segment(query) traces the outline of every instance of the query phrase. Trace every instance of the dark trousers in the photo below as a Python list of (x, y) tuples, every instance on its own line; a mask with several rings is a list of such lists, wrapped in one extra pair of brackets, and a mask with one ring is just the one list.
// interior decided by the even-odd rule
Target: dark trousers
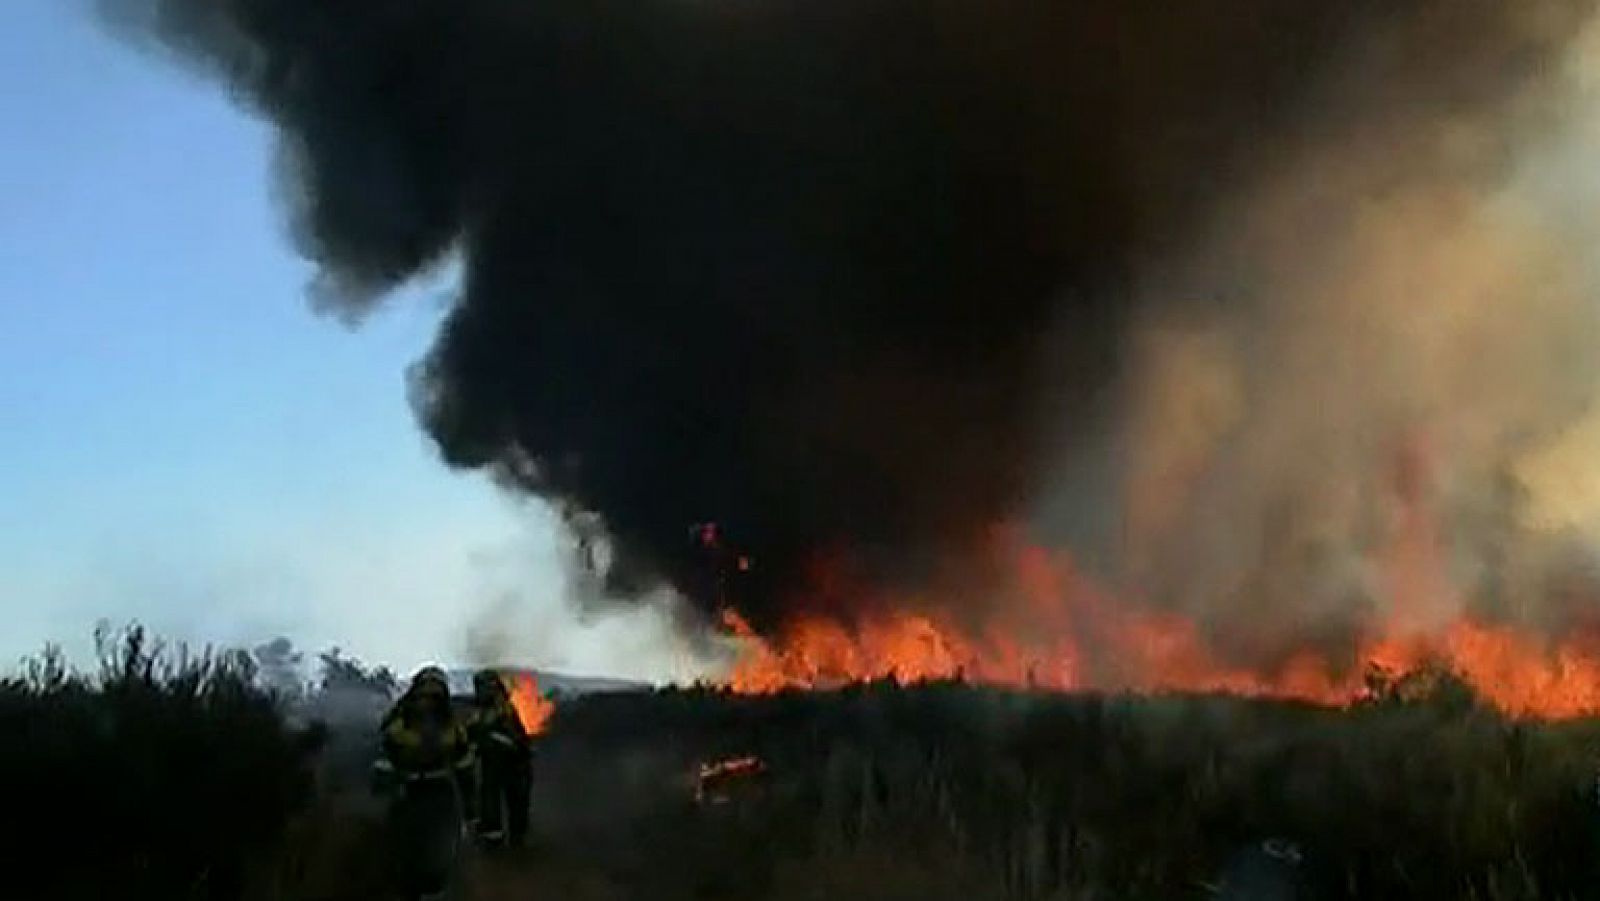
[(528, 825), (531, 776), (529, 760), (526, 753), (507, 748), (494, 747), (481, 753), (482, 767), (480, 785), (481, 832), (488, 838), (500, 834), (513, 845), (520, 845), (526, 834)]
[(446, 887), (456, 867), (461, 830), (461, 814), (454, 783), (448, 779), (433, 779), (406, 785), (390, 812), (399, 890), (404, 897), (412, 898), (440, 892)]

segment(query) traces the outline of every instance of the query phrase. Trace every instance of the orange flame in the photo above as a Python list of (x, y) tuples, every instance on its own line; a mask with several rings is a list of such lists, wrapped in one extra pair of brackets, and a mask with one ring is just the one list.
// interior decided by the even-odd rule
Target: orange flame
[[(722, 618), (739, 649), (725, 682), (735, 692), (767, 693), (790, 688), (817, 688), (864, 680), (966, 680), (1003, 686), (1146, 692), (1216, 692), (1298, 699), (1342, 707), (1368, 695), (1367, 676), (1376, 670), (1392, 679), (1421, 671), (1451, 673), (1497, 710), (1514, 717), (1561, 719), (1600, 714), (1600, 631), (1591, 628), (1552, 638), (1472, 618), (1448, 573), (1445, 533), (1429, 502), (1434, 451), (1421, 430), (1403, 441), (1390, 497), (1398, 514), (1386, 550), (1373, 561), (1381, 565), (1389, 608), (1365, 626), (1354, 653), (1335, 660), (1307, 645), (1268, 670), (1232, 665), (1216, 652), (1198, 623), (1174, 612), (1152, 609), (1131, 599), (1112, 599), (1061, 555), (1053, 555), (1010, 527), (995, 530), (994, 556), (1010, 575), (999, 581), (1005, 601), (988, 621), (945, 615), (951, 608), (915, 598), (862, 597), (865, 615), (848, 623), (820, 616), (799, 617), (769, 635), (758, 635), (738, 613), (728, 609)], [(825, 593), (840, 593), (828, 571), (818, 574)]]
[[(1416, 626), (1410, 609), (1400, 605), (1361, 642), (1354, 660), (1342, 666), (1311, 649), (1300, 651), (1269, 672), (1230, 665), (1211, 650), (1199, 625), (1176, 614), (1109, 600), (1062, 559), (1025, 545), (1012, 553), (1027, 609), (987, 628), (958, 623), (925, 604), (879, 603), (871, 609), (886, 611), (849, 624), (823, 617), (802, 617), (769, 637), (758, 636), (736, 611), (724, 611), (723, 622), (739, 648), (724, 683), (738, 693), (769, 693), (792, 688), (823, 688), (864, 680), (924, 681), (957, 679), (1001, 686), (1144, 692), (1222, 692), (1344, 706), (1368, 695), (1365, 676), (1374, 668), (1398, 676), (1432, 665), (1453, 672), (1490, 705), (1511, 716), (1558, 719), (1600, 714), (1600, 639), (1583, 635), (1550, 641), (1462, 616), (1431, 629)], [(1048, 636), (1025, 642), (1016, 635)]]
[(509, 693), (510, 699), (525, 730), (531, 736), (544, 732), (555, 709), (554, 702), (543, 696), (538, 687), (537, 679), (531, 673), (519, 673), (512, 677)]
[[(1364, 674), (1370, 667), (1401, 675), (1435, 662), (1450, 670), (1495, 708), (1513, 716), (1561, 719), (1600, 714), (1600, 653), (1574, 640), (1548, 646), (1508, 628), (1459, 619), (1439, 635), (1417, 640), (1382, 638), (1365, 642), (1358, 666), (1339, 668), (1312, 652), (1302, 652), (1271, 673), (1224, 665), (1208, 650), (1195, 627), (1179, 618), (1138, 611), (1120, 615), (1108, 630), (1110, 666), (1095, 679), (1080, 675), (1074, 641), (1061, 638), (1055, 651), (1028, 653), (997, 634), (981, 641), (926, 614), (890, 613), (851, 629), (824, 618), (801, 619), (772, 641), (742, 631), (739, 654), (725, 680), (730, 689), (744, 693), (769, 693), (792, 688), (813, 689), (866, 680), (916, 681), (958, 679), (1002, 686), (1043, 688), (1066, 691), (1096, 689), (1141, 692), (1219, 692), (1346, 705), (1366, 696)], [(728, 621), (743, 626), (736, 613)]]

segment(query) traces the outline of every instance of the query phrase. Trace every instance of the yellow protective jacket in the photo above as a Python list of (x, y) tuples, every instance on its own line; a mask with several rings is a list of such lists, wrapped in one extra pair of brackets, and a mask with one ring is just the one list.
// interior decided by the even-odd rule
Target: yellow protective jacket
[(510, 698), (503, 696), (487, 701), (475, 701), (467, 720), (468, 734), (480, 754), (513, 752), (526, 755), (530, 746), (530, 738)]
[(451, 780), (457, 785), (470, 818), (476, 793), (474, 768), (476, 761), (471, 740), (461, 719), (453, 714), (432, 718), (423, 716), (403, 697), (385, 717), (381, 727), (383, 762), (402, 784), (412, 785), (440, 780)]

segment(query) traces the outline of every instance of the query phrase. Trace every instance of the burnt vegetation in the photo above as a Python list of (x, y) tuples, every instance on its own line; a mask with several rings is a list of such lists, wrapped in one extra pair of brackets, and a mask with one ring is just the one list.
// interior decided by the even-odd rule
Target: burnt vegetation
[[(1201, 898), (1229, 891), (1228, 862), (1269, 838), (1294, 849), (1297, 898), (1594, 898), (1594, 848), (1600, 823), (1594, 780), (1600, 723), (1514, 723), (1479, 705), (1447, 673), (1396, 680), (1375, 672), (1371, 701), (1345, 711), (1223, 697), (1129, 697), (1032, 694), (951, 683), (859, 685), (839, 691), (752, 697), (699, 688), (581, 697), (562, 704), (536, 755), (533, 847), (520, 855), (468, 859), (464, 897), (612, 899), (975, 899)], [(300, 716), (319, 707), (264, 690), (248, 655), (162, 649), (135, 629), (106, 644), (99, 673), (79, 675), (48, 653), (0, 686), (8, 796), (27, 816), (12, 827), (17, 860), (58, 860), (63, 846), (93, 854), (93, 866), (24, 868), (18, 897), (367, 899), (386, 896), (382, 812), (362, 783), (372, 724), (358, 715), (307, 726)], [(701, 763), (756, 757), (708, 793), (694, 790)]]

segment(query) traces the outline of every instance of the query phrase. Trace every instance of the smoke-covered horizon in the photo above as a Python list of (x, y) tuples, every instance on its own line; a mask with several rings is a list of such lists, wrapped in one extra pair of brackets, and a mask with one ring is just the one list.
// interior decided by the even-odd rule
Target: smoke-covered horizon
[[(1345, 631), (1402, 565), (1392, 563), (1393, 468), (1405, 453), (1425, 460), (1428, 505), (1456, 527), (1441, 542), (1461, 567), (1516, 549), (1536, 583), (1559, 499), (1597, 378), (1587, 356), (1596, 325), (1585, 246), (1595, 215), (1547, 174), (1594, 140), (1581, 113), (1589, 87), (1569, 48), (1592, 13), (1591, 0), (1358, 2), (1051, 3), (1040, 0), (554, 0), (346, 0), (100, 0), (108, 19), (127, 34), (173, 51), (279, 127), (282, 182), (295, 240), (320, 273), (312, 294), (323, 308), (359, 320), (397, 286), (456, 256), (463, 284), (435, 345), (413, 374), (415, 408), (446, 462), (546, 499), (598, 547), (606, 597), (658, 597), (669, 586), (707, 615), (723, 602), (692, 526), (710, 521), (753, 562), (734, 600), (759, 631), (803, 609), (850, 616), (864, 600), (853, 585), (920, 588), (972, 552), (996, 522), (1027, 522), (1080, 555), (1106, 582), (1234, 633), (1239, 657), (1271, 656), (1286, 635)], [(812, 578), (819, 561), (843, 561), (851, 577), (838, 592)], [(1509, 484), (1537, 505), (1496, 501), (1488, 486)]]

